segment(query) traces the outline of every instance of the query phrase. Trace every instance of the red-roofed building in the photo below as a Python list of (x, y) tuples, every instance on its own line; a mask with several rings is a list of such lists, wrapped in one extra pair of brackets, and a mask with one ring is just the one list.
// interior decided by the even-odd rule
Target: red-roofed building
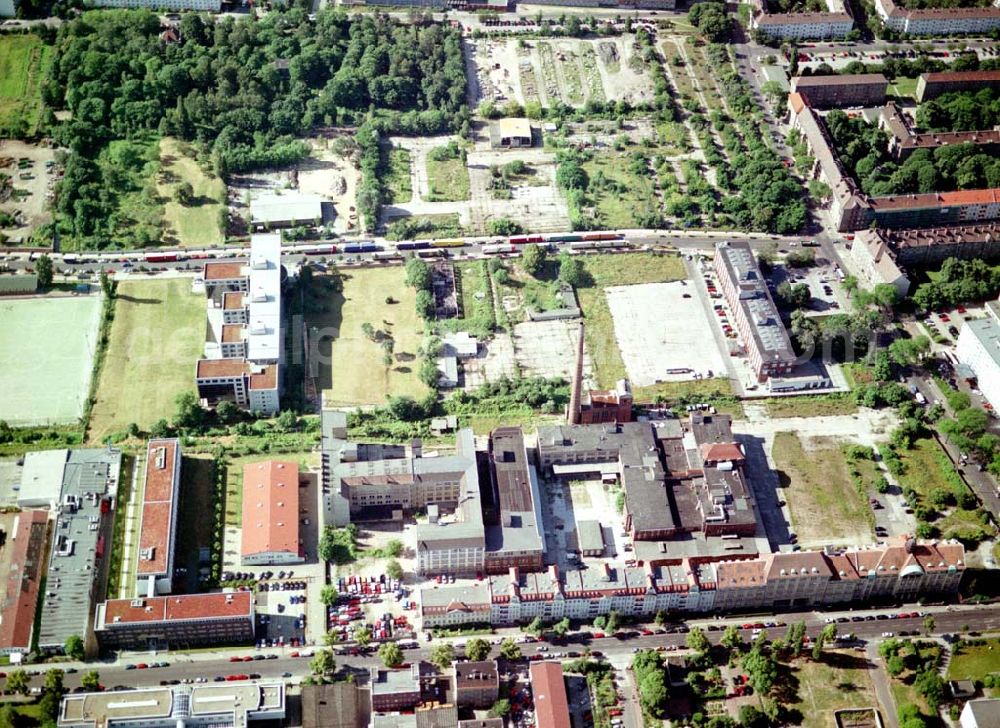
[(176, 533), (178, 497), (182, 456), (179, 439), (150, 440), (147, 449), (142, 509), (140, 523), (137, 573), (137, 593), (147, 596), (168, 593), (172, 590), (174, 543)]
[(530, 667), (530, 679), (535, 707), (537, 728), (570, 728), (571, 724), (566, 690), (562, 666), (559, 662), (544, 661), (532, 663)]
[(243, 472), (242, 557), (244, 563), (249, 565), (298, 563), (304, 560), (299, 544), (299, 471), (296, 462), (266, 461), (245, 465)]
[(10, 551), (8, 572), (6, 576), (5, 590), (0, 601), (0, 654), (26, 653), (30, 650), (48, 533), (48, 513), (40, 510), (26, 510), (16, 516), (13, 528), (3, 548)]
[(214, 644), (238, 644), (252, 641), (254, 636), (254, 594), (248, 591), (237, 592), (179, 595), (145, 598), (110, 600), (98, 605), (95, 615), (95, 633), (103, 649), (153, 649), (178, 648)]

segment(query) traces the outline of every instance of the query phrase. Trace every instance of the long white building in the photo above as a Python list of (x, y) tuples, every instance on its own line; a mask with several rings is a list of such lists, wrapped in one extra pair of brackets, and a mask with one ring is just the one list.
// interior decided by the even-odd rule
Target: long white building
[(976, 376), (979, 389), (990, 403), (996, 408), (1000, 408), (1000, 302), (992, 301), (986, 305), (987, 317), (983, 319), (968, 320), (963, 323), (958, 340), (956, 352), (960, 361), (972, 369)]

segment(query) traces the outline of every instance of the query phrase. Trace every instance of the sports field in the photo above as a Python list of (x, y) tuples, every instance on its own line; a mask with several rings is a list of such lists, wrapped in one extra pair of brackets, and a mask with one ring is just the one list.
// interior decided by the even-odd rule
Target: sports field
[(206, 324), (205, 298), (192, 293), (190, 279), (167, 280), (125, 281), (119, 282), (114, 321), (90, 423), (90, 439), (95, 442), (110, 433), (122, 431), (133, 421), (145, 430), (161, 418), (170, 419), (174, 413), (176, 394), (194, 389), (194, 367), (203, 350)]
[[(320, 355), (329, 355), (330, 365), (321, 365), (317, 384), (324, 392), (324, 402), (333, 405), (383, 405), (388, 395), (406, 395), (418, 398), (427, 395), (428, 389), (418, 379), (420, 361), (417, 355), (422, 338), (423, 324), (416, 312), (414, 289), (406, 286), (404, 269), (400, 266), (391, 267), (350, 270), (343, 273), (343, 292), (332, 292), (328, 310), (321, 314), (307, 315), (310, 332), (317, 336)], [(393, 337), (395, 361), (391, 367), (384, 366), (382, 346), (364, 335), (362, 325), (367, 322), (376, 330)], [(395, 303), (385, 303), (390, 294)]]
[(25, 137), (37, 134), (43, 109), (41, 86), (50, 65), (52, 48), (44, 43), (41, 38), (33, 34), (21, 35), (0, 35), (0, 136)]
[(81, 417), (89, 388), (100, 321), (101, 301), (99, 296), (32, 298), (0, 301), (0, 393), (0, 419), (14, 425), (70, 423)]

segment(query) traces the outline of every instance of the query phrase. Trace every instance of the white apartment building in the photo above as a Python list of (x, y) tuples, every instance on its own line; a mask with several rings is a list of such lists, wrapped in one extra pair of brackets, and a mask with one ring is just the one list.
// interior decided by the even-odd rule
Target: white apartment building
[(898, 32), (917, 35), (985, 34), (1000, 26), (1000, 7), (934, 8), (911, 10), (898, 6), (891, 0), (875, 0), (876, 13), (887, 27)]
[(968, 320), (963, 323), (958, 340), (956, 351), (959, 360), (972, 369), (976, 376), (980, 390), (986, 398), (995, 408), (1000, 406), (1000, 303), (993, 301), (987, 304), (986, 309), (989, 315), (984, 319)]
[[(189, 10), (200, 11), (217, 12), (221, 11), (221, 0), (92, 0), (92, 5), (96, 7), (134, 9), (143, 8), (153, 10), (180, 11)], [(1, 5), (8, 0), (0, 0)]]

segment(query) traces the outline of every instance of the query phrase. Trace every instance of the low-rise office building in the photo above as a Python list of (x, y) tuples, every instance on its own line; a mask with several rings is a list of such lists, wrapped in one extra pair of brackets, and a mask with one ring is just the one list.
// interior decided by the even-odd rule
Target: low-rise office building
[(266, 461), (244, 465), (242, 491), (241, 554), (243, 563), (249, 565), (301, 563), (305, 558), (299, 542), (299, 472), (297, 462)]
[(174, 566), (174, 551), (179, 503), (179, 490), (182, 457), (179, 439), (150, 440), (147, 447), (143, 496), (139, 527), (139, 544), (135, 594), (150, 597), (171, 592)]
[(176, 728), (183, 726), (198, 728), (218, 727), (239, 728), (261, 721), (280, 721), (286, 717), (285, 687), (281, 681), (240, 681), (221, 684), (164, 686), (119, 692), (115, 691), (71, 694), (63, 698), (58, 719), (58, 726), (78, 728)]
[(115, 508), (121, 467), (121, 452), (110, 448), (70, 450), (63, 472), (60, 500), (54, 512), (46, 582), (41, 611), (38, 642), (39, 649), (45, 652), (62, 652), (68, 637), (81, 636), (89, 653), (94, 649), (91, 615), (93, 611), (96, 587), (111, 536), (112, 513)]
[(760, 383), (772, 377), (786, 376), (796, 364), (797, 358), (782, 320), (758, 266), (756, 258), (748, 242), (717, 243), (713, 266), (718, 274), (720, 288), (733, 314), (735, 324), (744, 346), (748, 364)]
[(0, 655), (26, 654), (31, 648), (48, 536), (48, 513), (40, 510), (27, 510), (19, 513), (15, 518), (11, 532), (6, 534), (4, 549), (9, 550), (7, 575), (0, 575), (3, 581), (0, 603)]
[(976, 92), (986, 88), (995, 89), (1000, 89), (1000, 71), (946, 71), (921, 74), (918, 78), (916, 96), (918, 103), (923, 103), (946, 93), (971, 91)]
[(146, 598), (110, 600), (99, 605), (95, 615), (94, 628), (98, 641), (103, 649), (159, 650), (196, 647), (205, 645), (242, 644), (252, 642), (254, 637), (254, 597), (252, 592), (237, 591), (233, 592), (175, 595)]
[(1000, 27), (1000, 7), (993, 6), (983, 7), (929, 8), (908, 9), (891, 0), (876, 0), (875, 7), (877, 14), (886, 27), (897, 32), (912, 35), (929, 35), (986, 34)]

